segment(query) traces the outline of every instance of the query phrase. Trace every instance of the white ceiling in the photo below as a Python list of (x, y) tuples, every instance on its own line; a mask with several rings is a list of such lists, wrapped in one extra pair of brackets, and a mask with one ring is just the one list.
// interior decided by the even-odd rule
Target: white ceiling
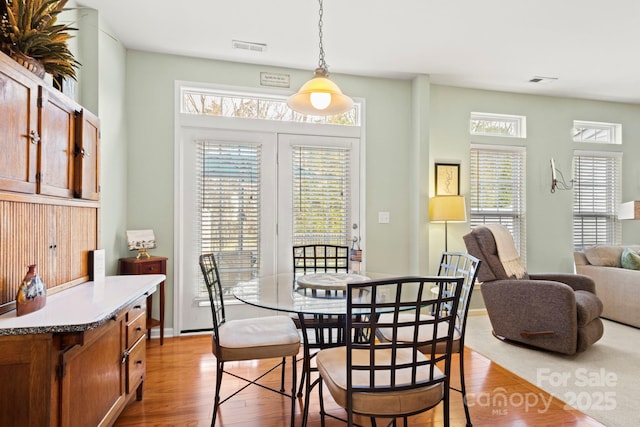
[[(376, 0), (324, 0), (324, 47), (330, 72), (407, 79), (419, 74), (431, 75), (431, 83), (518, 92), (640, 103), (640, 0)], [(318, 62), (318, 0), (77, 0), (79, 4), (99, 10), (116, 37), (129, 49), (286, 67), (309, 70), (310, 77)], [(268, 47), (263, 54), (232, 48), (232, 40), (265, 43)], [(528, 83), (533, 76), (556, 77), (557, 81), (547, 84)]]

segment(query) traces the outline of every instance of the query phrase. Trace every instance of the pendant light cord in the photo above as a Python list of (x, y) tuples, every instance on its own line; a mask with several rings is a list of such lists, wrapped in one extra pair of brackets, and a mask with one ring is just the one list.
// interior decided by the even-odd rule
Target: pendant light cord
[(328, 75), (328, 69), (325, 60), (325, 55), (323, 45), (323, 33), (322, 29), (323, 25), (323, 0), (319, 0), (319, 22), (318, 26), (319, 30), (319, 60), (318, 67), (322, 69)]

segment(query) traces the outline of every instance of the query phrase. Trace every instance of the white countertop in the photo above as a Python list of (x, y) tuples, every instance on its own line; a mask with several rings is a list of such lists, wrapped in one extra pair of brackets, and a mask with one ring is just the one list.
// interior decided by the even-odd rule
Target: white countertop
[(47, 297), (46, 305), (40, 310), (18, 317), (15, 310), (11, 311), (0, 316), (0, 335), (16, 335), (42, 333), (69, 332), (75, 332), (95, 328), (105, 322), (123, 308), (145, 294), (149, 295), (156, 291), (158, 285), (167, 278), (164, 274), (153, 275), (134, 275), (108, 276), (104, 280), (95, 282), (90, 281)]

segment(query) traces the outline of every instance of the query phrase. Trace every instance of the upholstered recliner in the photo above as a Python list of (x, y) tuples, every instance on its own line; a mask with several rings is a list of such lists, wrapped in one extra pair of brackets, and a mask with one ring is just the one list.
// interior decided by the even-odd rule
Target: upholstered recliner
[(582, 352), (601, 338), (603, 334), (603, 325), (600, 318), (603, 308), (602, 302), (595, 294), (595, 285), (592, 279), (583, 275), (560, 273), (528, 274), (522, 266), (511, 236), (504, 226), (487, 225), (475, 227), (464, 239), (468, 253), (482, 260), (477, 279), (482, 282), (481, 291), (492, 326), (494, 335), (499, 338), (513, 341), (551, 351), (567, 354)]

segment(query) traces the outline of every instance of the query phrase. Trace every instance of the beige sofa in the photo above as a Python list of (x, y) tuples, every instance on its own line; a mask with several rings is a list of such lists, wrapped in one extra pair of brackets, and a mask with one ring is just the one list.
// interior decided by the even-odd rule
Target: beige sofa
[(602, 246), (587, 247), (584, 251), (574, 252), (576, 273), (590, 276), (595, 282), (597, 295), (603, 303), (604, 307), (602, 317), (632, 326), (640, 328), (640, 270), (634, 270), (622, 268), (620, 258), (625, 247), (629, 247), (638, 252), (640, 246)]

